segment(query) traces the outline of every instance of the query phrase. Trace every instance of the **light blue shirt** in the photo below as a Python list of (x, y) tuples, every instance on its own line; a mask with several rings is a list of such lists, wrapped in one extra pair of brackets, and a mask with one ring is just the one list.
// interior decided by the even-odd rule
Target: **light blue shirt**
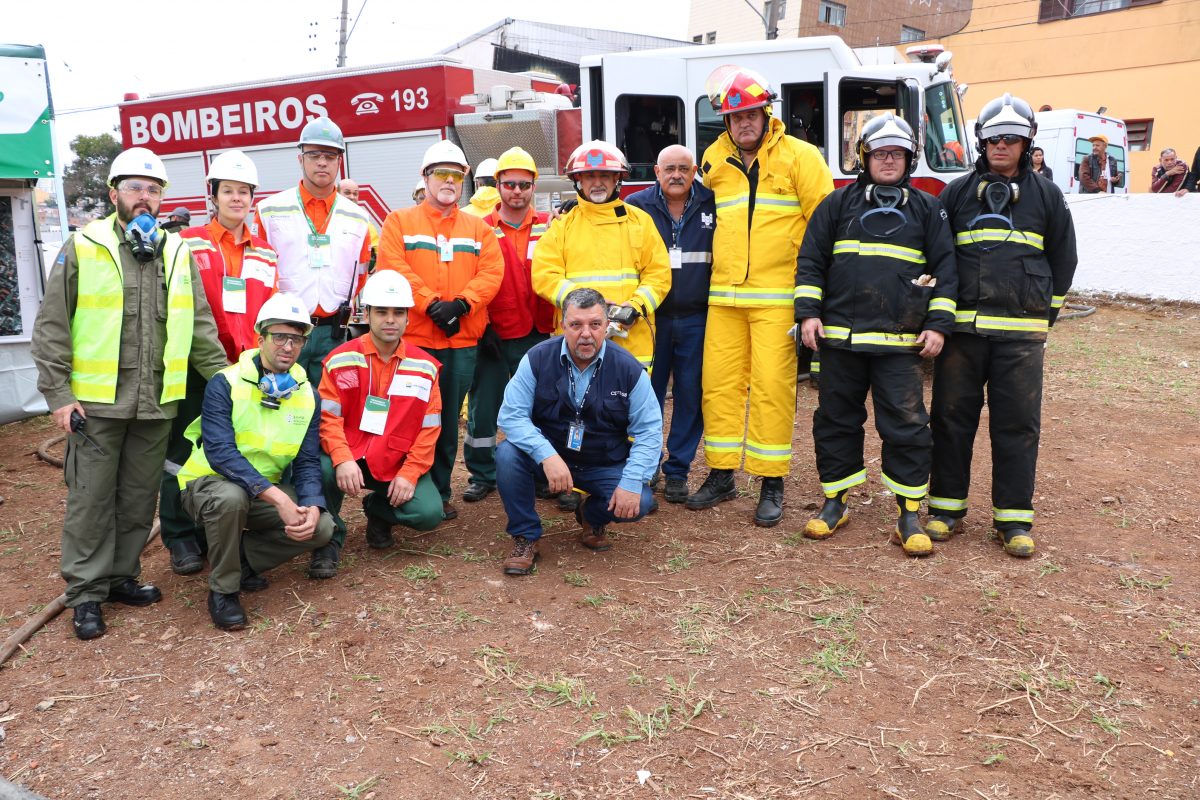
[[(628, 434), (633, 440), (629, 456), (622, 472), (618, 487), (638, 494), (657, 470), (662, 448), (662, 416), (648, 376), (643, 370), (629, 397), (629, 421)], [(513, 377), (507, 385), (497, 422), (508, 440), (539, 463), (558, 452), (534, 424), (531, 417), (536, 382), (526, 354), (522, 359)], [(567, 363), (575, 379), (574, 403), (578, 407), (597, 368), (605, 356), (607, 342), (602, 343), (599, 354), (584, 370), (580, 371), (568, 354), (565, 337), (562, 342), (560, 358)]]

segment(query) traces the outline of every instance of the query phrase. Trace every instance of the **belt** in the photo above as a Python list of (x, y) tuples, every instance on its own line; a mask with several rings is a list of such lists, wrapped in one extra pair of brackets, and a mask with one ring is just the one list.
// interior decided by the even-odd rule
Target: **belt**
[(340, 325), (340, 314), (334, 314), (325, 317), (313, 316), (311, 318), (311, 322), (314, 327), (329, 326)]

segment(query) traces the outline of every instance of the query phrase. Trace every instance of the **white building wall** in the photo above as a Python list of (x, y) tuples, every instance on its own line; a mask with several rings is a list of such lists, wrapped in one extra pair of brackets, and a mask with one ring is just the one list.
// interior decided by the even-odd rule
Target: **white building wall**
[[(765, 27), (763, 21), (743, 0), (692, 0), (687, 37), (692, 40), (697, 35), (706, 37), (709, 32), (716, 31), (716, 43), (726, 43), (765, 40)], [(801, 0), (787, 0), (784, 12), (778, 23), (779, 38), (796, 38), (799, 26)], [(750, 0), (759, 11), (763, 13), (762, 0)], [(708, 43), (704, 37), (702, 43)]]
[(1145, 298), (1200, 302), (1200, 224), (1200, 194), (1193, 193), (1180, 198), (1169, 195), (1136, 194), (1118, 195), (1068, 195), (1067, 200), (1073, 214), (1080, 258), (1072, 290), (1108, 293), (1119, 293)]

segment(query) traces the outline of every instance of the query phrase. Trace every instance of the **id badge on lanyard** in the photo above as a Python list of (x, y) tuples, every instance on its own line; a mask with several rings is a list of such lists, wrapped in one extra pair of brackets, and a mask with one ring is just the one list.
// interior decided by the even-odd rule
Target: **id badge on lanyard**
[(309, 253), (309, 265), (311, 269), (318, 270), (330, 268), (332, 262), (331, 255), (330, 236), (326, 234), (309, 233), (308, 237)]
[(222, 309), (227, 313), (245, 314), (247, 307), (247, 301), (246, 280), (240, 277), (224, 276), (222, 280)]
[(437, 236), (437, 245), (441, 262), (446, 263), (453, 261), (453, 246), (449, 239), (440, 234)]
[(680, 248), (676, 247), (669, 248), (670, 266), (672, 270), (677, 270), (682, 269), (682, 252)]
[(585, 432), (585, 427), (582, 419), (577, 419), (569, 424), (567, 440), (567, 447), (574, 451), (581, 451), (583, 440)]
[(380, 435), (384, 433), (390, 406), (390, 399), (372, 395), (368, 395), (366, 399), (363, 412), (360, 421), (359, 427), (362, 432)]

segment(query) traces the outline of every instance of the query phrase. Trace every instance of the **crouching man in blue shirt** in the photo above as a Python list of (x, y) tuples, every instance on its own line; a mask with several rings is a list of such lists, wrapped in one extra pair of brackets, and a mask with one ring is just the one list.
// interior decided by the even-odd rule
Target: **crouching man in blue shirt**
[(613, 546), (605, 531), (609, 522), (633, 522), (656, 508), (647, 482), (655, 472), (662, 446), (662, 416), (649, 379), (641, 364), (620, 347), (607, 347), (605, 339), (608, 324), (604, 297), (594, 289), (578, 288), (564, 298), (562, 326), (565, 335), (538, 344), (525, 355), (506, 389), (498, 421), (507, 438), (496, 449), (497, 485), (508, 519), (507, 531), (514, 539), (514, 549), (502, 565), (505, 575), (528, 575), (537, 559), (542, 526), (535, 507), (535, 477), (542, 477), (556, 494), (576, 490), (589, 496), (574, 512), (582, 530), (580, 544), (594, 551), (606, 551)]

